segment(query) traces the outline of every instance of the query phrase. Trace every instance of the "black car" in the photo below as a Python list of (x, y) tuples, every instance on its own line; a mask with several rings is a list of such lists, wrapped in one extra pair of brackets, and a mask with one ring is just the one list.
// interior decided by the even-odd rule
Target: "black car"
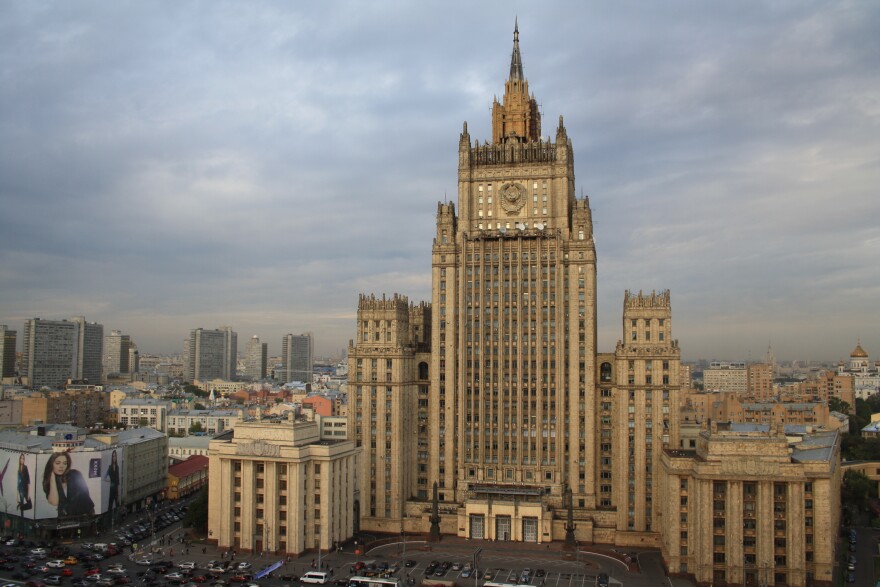
[(429, 575), (433, 574), (439, 565), (438, 561), (433, 561), (426, 567), (425, 571), (425, 575)]

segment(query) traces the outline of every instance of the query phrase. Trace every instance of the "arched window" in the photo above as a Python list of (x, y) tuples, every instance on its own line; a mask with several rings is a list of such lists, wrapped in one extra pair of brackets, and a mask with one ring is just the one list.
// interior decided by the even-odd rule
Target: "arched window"
[(428, 364), (425, 362), (420, 362), (418, 366), (419, 374), (419, 379), (424, 380), (428, 379)]
[(605, 362), (600, 365), (600, 382), (612, 382), (612, 367), (610, 363)]

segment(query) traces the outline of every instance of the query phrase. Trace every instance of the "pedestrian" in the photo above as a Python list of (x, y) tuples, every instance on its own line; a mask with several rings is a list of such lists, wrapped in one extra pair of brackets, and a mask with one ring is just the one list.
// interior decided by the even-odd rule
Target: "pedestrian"
[(203, 555), (206, 554), (206, 547), (203, 547)]

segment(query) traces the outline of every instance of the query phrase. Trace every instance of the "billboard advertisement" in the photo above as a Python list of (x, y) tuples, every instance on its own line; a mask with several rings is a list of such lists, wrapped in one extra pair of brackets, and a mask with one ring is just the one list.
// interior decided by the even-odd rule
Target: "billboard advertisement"
[(109, 448), (105, 450), (79, 450), (75, 448), (49, 453), (29, 453), (0, 448), (0, 512), (24, 517), (32, 520), (102, 514), (121, 505), (123, 484), (123, 452), (121, 448)]

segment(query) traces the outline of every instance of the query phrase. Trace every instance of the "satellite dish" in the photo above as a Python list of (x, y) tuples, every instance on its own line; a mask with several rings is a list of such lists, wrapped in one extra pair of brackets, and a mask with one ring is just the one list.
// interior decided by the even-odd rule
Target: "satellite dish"
[(525, 230), (526, 226), (524, 223), (517, 223), (516, 226), (519, 231)]
[(544, 224), (542, 223), (538, 223), (537, 222), (536, 227), (539, 230), (543, 230), (544, 228)]
[(502, 227), (498, 229), (501, 234), (505, 234), (507, 229), (503, 227)]

